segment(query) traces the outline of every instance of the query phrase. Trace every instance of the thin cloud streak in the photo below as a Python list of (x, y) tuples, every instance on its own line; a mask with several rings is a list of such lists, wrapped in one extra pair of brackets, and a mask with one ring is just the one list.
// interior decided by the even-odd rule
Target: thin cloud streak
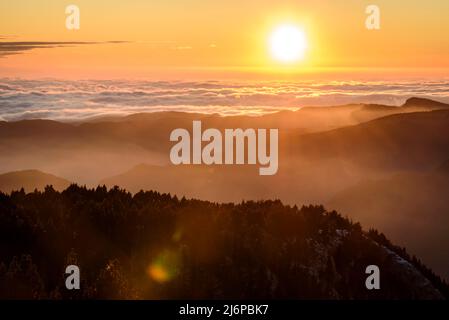
[[(77, 41), (67, 42), (53, 42), (31, 41), (19, 41), (21, 42), (13, 41), (7, 41), (9, 42), (2, 41), (0, 44), (0, 57), (15, 54), (19, 54), (25, 51), (36, 49), (45, 49), (65, 47), (73, 46), (86, 45), (111, 44), (115, 44), (130, 43), (127, 41), (115, 41), (93, 42), (81, 42)], [(5, 38), (0, 37), (1, 40)]]

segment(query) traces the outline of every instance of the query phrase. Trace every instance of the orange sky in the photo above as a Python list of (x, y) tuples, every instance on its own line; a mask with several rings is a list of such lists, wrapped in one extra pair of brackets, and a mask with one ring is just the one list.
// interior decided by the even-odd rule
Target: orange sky
[[(40, 48), (23, 51), (17, 54), (0, 55), (0, 76), (19, 77), (98, 78), (120, 77), (124, 78), (145, 77), (189, 77), (204, 73), (209, 77), (224, 77), (231, 74), (241, 77), (258, 77), (262, 74), (274, 74), (303, 75), (341, 72), (361, 74), (387, 70), (392, 74), (434, 75), (445, 76), (449, 67), (449, 20), (446, 15), (449, 10), (449, 0), (424, 1), (414, 0), (404, 3), (388, 0), (365, 1), (355, 0), (288, 1), (248, 0), (207, 1), (201, 0), (130, 0), (126, 1), (112, 0), (107, 1), (79, 0), (69, 2), (49, 0), (16, 0), (0, 2), (0, 42), (38, 41), (61, 42), (91, 42), (126, 41), (126, 43), (102, 43)], [(280, 65), (269, 55), (268, 40), (271, 31), (281, 23), (290, 23), (300, 26), (308, 38), (308, 48), (304, 61), (289, 65)], [(365, 28), (365, 7), (373, 2), (381, 8), (381, 30), (371, 32)], [(81, 12), (81, 29), (76, 31), (70, 31), (65, 28), (65, 7), (68, 3), (78, 5)]]

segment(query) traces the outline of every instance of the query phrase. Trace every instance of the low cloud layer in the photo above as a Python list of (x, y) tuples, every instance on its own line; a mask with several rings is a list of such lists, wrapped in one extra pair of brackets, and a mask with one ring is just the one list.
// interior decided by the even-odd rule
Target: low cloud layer
[(14, 79), (0, 79), (0, 120), (12, 121), (16, 120), (41, 118), (65, 121), (76, 121), (94, 117), (117, 115), (118, 116), (141, 112), (174, 111), (217, 113), (224, 115), (247, 114), (261, 114), (286, 109), (295, 109), (305, 106), (316, 106), (337, 105), (353, 103), (374, 103), (394, 105), (400, 105), (409, 97), (425, 97), (449, 103), (449, 81), (419, 82), (301, 82), (290, 83), (264, 82), (241, 83), (208, 81), (204, 82), (156, 81), (121, 81), (117, 80), (93, 81), (30, 80)]

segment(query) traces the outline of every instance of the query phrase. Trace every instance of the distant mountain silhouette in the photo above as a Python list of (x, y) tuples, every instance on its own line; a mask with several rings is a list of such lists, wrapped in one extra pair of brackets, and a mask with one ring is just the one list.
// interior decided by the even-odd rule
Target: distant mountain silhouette
[(18, 171), (0, 174), (0, 191), (8, 193), (14, 190), (19, 190), (24, 187), (25, 191), (31, 192), (36, 189), (40, 190), (44, 190), (47, 185), (51, 185), (57, 190), (62, 190), (66, 188), (70, 185), (70, 182), (62, 178), (36, 170), (21, 170), (23, 171)]
[(412, 98), (407, 99), (405, 103), (404, 102), (403, 107), (420, 107), (436, 109), (441, 108), (449, 108), (449, 104), (444, 103), (436, 101), (429, 99), (412, 97)]

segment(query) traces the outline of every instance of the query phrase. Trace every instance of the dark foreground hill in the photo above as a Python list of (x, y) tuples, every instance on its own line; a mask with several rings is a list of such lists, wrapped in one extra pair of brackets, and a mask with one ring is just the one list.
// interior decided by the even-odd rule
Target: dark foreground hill
[[(353, 223), (334, 212), (326, 212), (322, 206), (296, 207), (285, 206), (279, 201), (245, 202), (238, 204), (218, 204), (202, 201), (181, 199), (154, 192), (140, 192), (134, 195), (117, 188), (108, 190), (104, 187), (90, 190), (73, 185), (59, 193), (49, 186), (44, 192), (0, 194), (0, 298), (142, 298), (146, 299), (205, 298), (372, 299), (439, 299), (449, 297), (449, 287), (415, 258), (408, 255), (405, 250), (394, 246), (381, 234), (376, 231), (364, 232), (358, 223)], [(81, 272), (81, 290), (67, 291), (64, 285), (64, 269), (69, 264), (79, 265)], [(375, 264), (380, 268), (381, 289), (369, 291), (365, 288), (366, 266)]]

